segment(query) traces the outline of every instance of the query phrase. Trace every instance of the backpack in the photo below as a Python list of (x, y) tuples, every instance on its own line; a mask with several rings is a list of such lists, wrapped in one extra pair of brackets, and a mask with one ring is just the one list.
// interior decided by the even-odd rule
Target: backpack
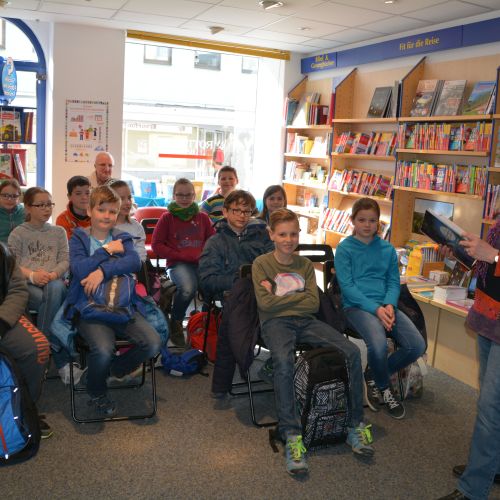
[(212, 311), (210, 314), (210, 319), (207, 340), (205, 347), (205, 331), (208, 312), (198, 312), (192, 315), (188, 321), (187, 326), (187, 337), (191, 347), (199, 350), (203, 352), (205, 349), (208, 359), (213, 363), (216, 358), (217, 334), (220, 321), (220, 313)]
[(136, 291), (135, 293), (136, 278), (129, 274), (122, 274), (124, 275), (113, 276), (108, 280), (102, 282), (93, 294), (77, 302), (75, 308), (79, 311), (81, 319), (89, 321), (99, 321), (117, 324), (123, 324), (129, 322), (133, 317), (135, 313)]
[(0, 346), (0, 465), (8, 465), (17, 463), (27, 460), (37, 453), (40, 441), (40, 433), (37, 409), (29, 393), (26, 383), (15, 362), (8, 352)]
[(294, 378), (295, 394), (296, 400), (301, 417), (303, 441), (307, 449), (319, 448), (345, 441), (347, 434), (347, 429), (350, 418), (350, 411), (348, 403), (348, 371), (346, 361), (342, 352), (332, 347), (312, 349), (301, 354), (296, 361)]
[(343, 309), (340, 286), (335, 273), (334, 272), (325, 292), (320, 294), (320, 307), (318, 315), (318, 319), (328, 324), (341, 333), (343, 333), (347, 328), (347, 323), (345, 313)]
[(206, 363), (206, 359), (204, 353), (197, 349), (191, 349), (179, 355), (177, 354), (172, 354), (166, 346), (161, 349), (161, 361), (163, 369), (168, 373), (172, 375), (179, 376), (195, 374), (201, 372)]

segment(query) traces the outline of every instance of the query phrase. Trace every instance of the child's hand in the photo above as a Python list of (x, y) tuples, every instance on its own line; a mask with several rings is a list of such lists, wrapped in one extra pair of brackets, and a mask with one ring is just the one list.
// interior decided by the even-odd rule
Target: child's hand
[(39, 286), (43, 286), (47, 285), (49, 281), (51, 281), (50, 277), (50, 273), (42, 269), (36, 270), (38, 271), (33, 272), (33, 281), (35, 285)]
[(394, 323), (394, 312), (392, 312), (392, 317), (391, 314), (384, 306), (380, 306), (376, 311), (376, 315), (381, 322), (384, 327), (387, 331), (391, 331)]
[(56, 272), (51, 272), (50, 274), (49, 272), (50, 281), (52, 281), (58, 279), (58, 276)]
[(101, 269), (97, 269), (89, 274), (89, 275), (80, 282), (83, 287), (86, 294), (90, 295), (95, 292), (98, 286), (100, 285), (104, 278), (104, 275)]
[(124, 249), (121, 238), (116, 240), (113, 240), (109, 242), (106, 246), (108, 250), (111, 254), (122, 253), (124, 253)]
[(264, 287), (268, 292), (272, 294), (272, 287), (271, 283), (268, 280), (264, 280), (260, 282), (260, 285)]

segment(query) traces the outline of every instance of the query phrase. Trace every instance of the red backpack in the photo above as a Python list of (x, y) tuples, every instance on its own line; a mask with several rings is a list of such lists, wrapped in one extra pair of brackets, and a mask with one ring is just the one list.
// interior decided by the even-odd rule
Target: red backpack
[[(204, 350), (205, 332), (207, 317), (208, 312), (198, 312), (193, 314), (188, 321), (187, 330), (188, 341), (193, 349)], [(210, 319), (207, 339), (205, 351), (209, 360), (214, 363), (216, 356), (217, 333), (220, 324), (221, 316), (220, 312), (212, 312), (210, 314)]]

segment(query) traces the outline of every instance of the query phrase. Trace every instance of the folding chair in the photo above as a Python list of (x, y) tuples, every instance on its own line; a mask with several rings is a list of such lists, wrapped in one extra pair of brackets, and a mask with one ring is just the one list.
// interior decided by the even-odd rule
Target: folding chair
[(323, 291), (326, 291), (327, 286), (329, 282), (325, 268), (327, 262), (333, 262), (334, 258), (332, 247), (326, 244), (299, 244), (296, 250), (298, 254), (309, 259), (313, 263), (323, 263)]
[[(152, 418), (157, 413), (157, 399), (155, 369), (155, 358), (151, 358), (150, 360), (142, 364), (142, 372), (140, 380), (136, 383), (122, 384), (108, 387), (109, 390), (124, 389), (136, 389), (141, 387), (145, 384), (146, 378), (146, 368), (148, 367), (150, 372), (151, 388), (151, 402), (152, 406), (151, 410), (144, 413), (122, 416), (82, 418), (78, 416), (76, 408), (76, 394), (86, 392), (86, 387), (76, 385), (74, 381), (73, 363), (70, 363), (70, 383), (71, 405), (72, 417), (75, 422), (80, 423), (86, 423), (116, 421), (144, 419)], [(86, 355), (89, 349), (83, 338), (78, 333), (75, 337), (75, 346), (80, 355), (80, 363), (83, 368), (86, 364)], [(132, 347), (132, 344), (126, 340), (116, 340), (115, 345), (116, 349)]]
[(140, 222), (144, 229), (146, 236), (145, 246), (146, 248), (147, 256), (150, 262), (156, 260), (156, 266), (158, 268), (159, 258), (152, 250), (151, 245), (152, 235), (157, 222), (167, 209), (164, 207), (143, 207), (137, 209), (134, 215), (137, 221)]

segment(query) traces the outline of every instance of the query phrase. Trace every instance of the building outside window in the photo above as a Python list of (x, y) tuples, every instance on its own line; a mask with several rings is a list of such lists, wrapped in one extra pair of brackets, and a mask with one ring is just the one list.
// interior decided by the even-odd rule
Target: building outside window
[(221, 54), (213, 52), (203, 52), (195, 51), (194, 63), (194, 67), (198, 69), (205, 69), (217, 71), (221, 71)]
[(154, 64), (171, 65), (172, 63), (172, 49), (168, 47), (163, 46), (151, 45), (144, 45), (144, 63)]

